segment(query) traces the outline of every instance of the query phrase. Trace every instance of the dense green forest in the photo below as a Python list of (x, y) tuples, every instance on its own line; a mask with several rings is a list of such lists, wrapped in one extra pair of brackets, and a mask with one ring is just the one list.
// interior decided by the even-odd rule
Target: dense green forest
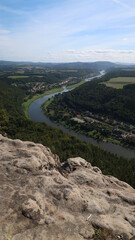
[[(22, 105), (26, 96), (26, 92), (22, 89), (17, 87), (12, 86), (8, 78), (4, 77), (5, 78), (0, 78), (0, 131), (7, 133), (9, 137), (14, 138), (18, 138), (24, 140), (28, 140), (36, 142), (41, 143), (51, 148), (52, 152), (58, 154), (62, 162), (69, 157), (74, 157), (79, 156), (84, 158), (89, 161), (94, 165), (98, 166), (102, 170), (104, 174), (110, 174), (119, 178), (120, 179), (125, 181), (135, 187), (135, 161), (116, 156), (98, 148), (90, 144), (82, 142), (74, 137), (63, 134), (62, 131), (49, 127), (45, 124), (41, 123), (35, 123), (25, 118), (24, 111)], [(77, 91), (76, 89), (73, 93)]]
[[(124, 121), (125, 123), (134, 124), (135, 124), (135, 97), (134, 88), (135, 90), (134, 84), (125, 86), (124, 87), (123, 89), (116, 89), (107, 87), (102, 83), (106, 81), (107, 81), (111, 78), (119, 76), (135, 76), (135, 72), (133, 71), (128, 71), (130, 72), (117, 70), (116, 72), (110, 73), (106, 75), (101, 79), (96, 81), (94, 80), (90, 82), (88, 82), (75, 89), (74, 90), (55, 97), (55, 98), (52, 104), (54, 106), (51, 108), (55, 110), (55, 106), (57, 106), (57, 111), (54, 112), (58, 112), (58, 107), (60, 113), (62, 108), (63, 109), (71, 109), (76, 111), (77, 112), (82, 112), (89, 111), (95, 114), (101, 114), (113, 119), (120, 121)], [(56, 114), (55, 117), (57, 117)]]

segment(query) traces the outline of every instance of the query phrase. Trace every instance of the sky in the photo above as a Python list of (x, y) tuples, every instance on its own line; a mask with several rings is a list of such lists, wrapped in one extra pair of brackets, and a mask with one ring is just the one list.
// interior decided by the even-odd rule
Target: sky
[(82, 62), (105, 61), (128, 63), (135, 63), (135, 0), (0, 0), (0, 60), (21, 61), (46, 62), (74, 62), (78, 61)]

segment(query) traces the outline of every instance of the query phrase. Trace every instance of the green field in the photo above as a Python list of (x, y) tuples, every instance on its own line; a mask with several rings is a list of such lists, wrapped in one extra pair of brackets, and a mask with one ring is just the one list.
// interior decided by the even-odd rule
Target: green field
[(104, 84), (108, 87), (116, 88), (117, 89), (121, 89), (126, 85), (131, 84), (135, 84), (135, 77), (116, 77), (118, 78), (113, 78), (108, 81), (103, 83)]
[(46, 102), (42, 104), (42, 109), (43, 111), (47, 109), (47, 108), (51, 103), (53, 101), (54, 97), (51, 97), (51, 98), (46, 101)]
[(85, 83), (85, 80), (83, 80), (80, 82), (75, 84), (69, 85), (68, 84), (67, 89), (73, 89), (80, 86), (81, 85)]
[(121, 70), (128, 71), (135, 71), (135, 68), (125, 68)]
[(8, 76), (8, 78), (13, 79), (19, 79), (20, 77), (20, 79), (24, 78), (28, 78), (28, 76)]
[(45, 95), (52, 94), (56, 92), (60, 92), (64, 89), (62, 87), (60, 88), (56, 88), (49, 90), (45, 91), (44, 93), (35, 95), (30, 99), (29, 99), (25, 102), (23, 104), (24, 112), (27, 119), (29, 119), (28, 110), (31, 103), (37, 99)]
[(25, 71), (23, 70), (20, 70), (16, 71), (16, 74), (24, 74)]

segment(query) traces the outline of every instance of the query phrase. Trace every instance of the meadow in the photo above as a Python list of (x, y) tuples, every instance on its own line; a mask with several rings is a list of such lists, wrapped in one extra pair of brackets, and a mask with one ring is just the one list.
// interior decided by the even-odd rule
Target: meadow
[(85, 83), (85, 80), (82, 80), (82, 81), (75, 84), (68, 85), (66, 86), (68, 90), (69, 89), (73, 89), (77, 87), (78, 87), (84, 83)]
[(23, 105), (25, 116), (28, 120), (29, 118), (28, 110), (31, 103), (37, 99), (44, 96), (45, 95), (52, 94), (59, 91), (60, 93), (63, 89), (63, 87), (59, 87), (61, 88), (55, 88), (48, 90), (47, 89), (44, 93), (40, 94), (37, 94), (32, 97), (33, 98), (27, 99), (28, 100), (24, 102)]
[(135, 84), (135, 77), (119, 77), (115, 78), (112, 78), (108, 81), (103, 83), (108, 87), (111, 87), (117, 89), (121, 89), (126, 85), (131, 84)]
[(30, 76), (8, 76), (8, 78), (13, 79), (19, 79), (24, 78), (28, 78)]

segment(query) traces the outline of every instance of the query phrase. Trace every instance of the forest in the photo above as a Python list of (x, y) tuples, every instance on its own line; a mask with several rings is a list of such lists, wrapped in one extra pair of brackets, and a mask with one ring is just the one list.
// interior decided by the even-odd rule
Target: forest
[(74, 90), (67, 93), (65, 93), (56, 97), (55, 98), (52, 104), (53, 104), (53, 110), (55, 107), (55, 105), (60, 108), (70, 109), (81, 112), (89, 111), (95, 114), (101, 114), (110, 118), (127, 123), (131, 124), (135, 124), (135, 103), (134, 84), (130, 85), (126, 85), (123, 89), (116, 89), (108, 87), (107, 87), (102, 83), (106, 81), (107, 81), (111, 78), (119, 76), (135, 76), (135, 72), (133, 71), (123, 71), (117, 70), (117, 71), (107, 74), (99, 80), (99, 79), (88, 82), (75, 89)]

